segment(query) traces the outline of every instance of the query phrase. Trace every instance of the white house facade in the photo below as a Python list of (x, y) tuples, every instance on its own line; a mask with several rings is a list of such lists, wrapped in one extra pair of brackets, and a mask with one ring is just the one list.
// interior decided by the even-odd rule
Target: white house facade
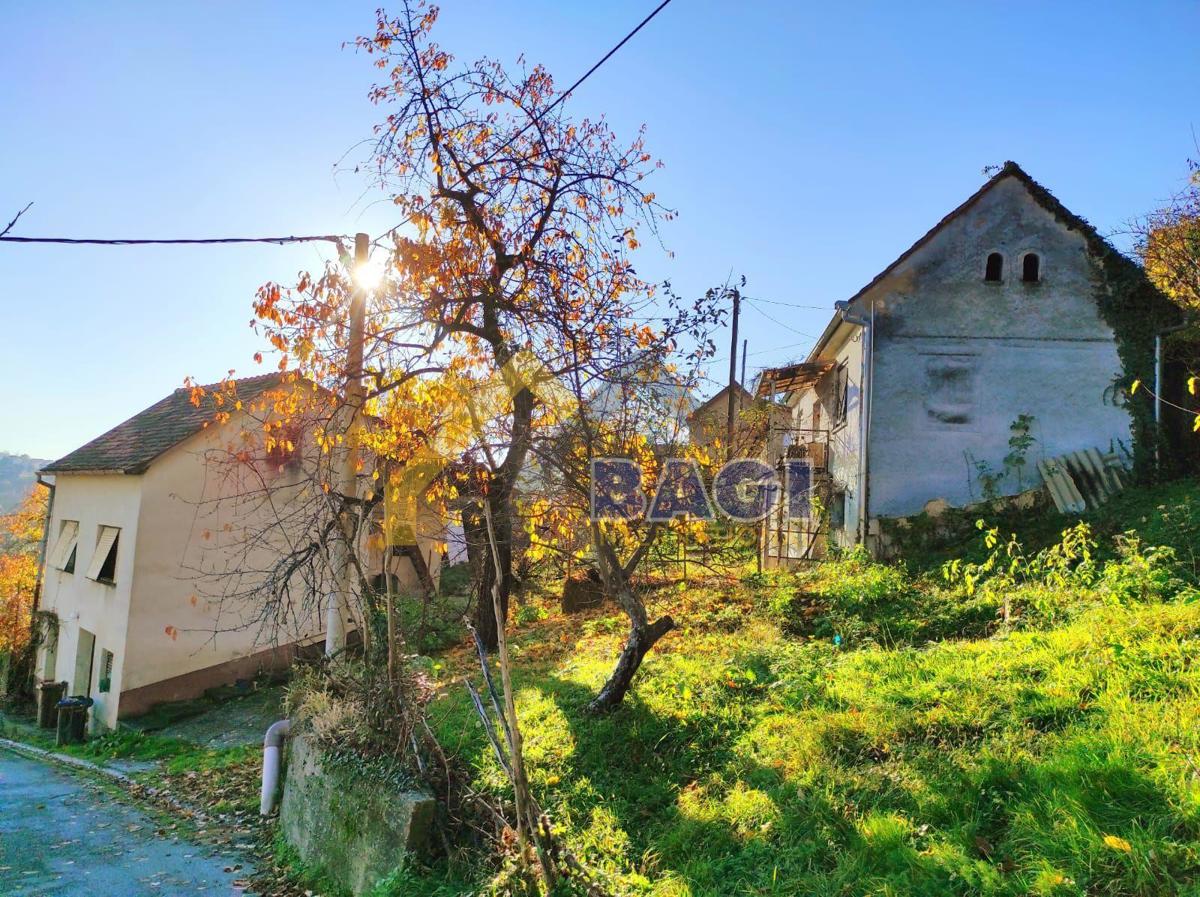
[[(196, 697), (208, 689), (289, 665), (297, 651), (324, 641), (325, 620), (321, 612), (291, 613), (265, 627), (253, 602), (230, 598), (247, 595), (277, 560), (281, 544), (246, 537), (267, 530), (274, 519), (287, 517), (289, 501), (298, 501), (309, 480), (298, 465), (272, 463), (214, 464), (213, 458), (226, 455), (230, 437), (247, 423), (236, 413), (222, 423), (214, 423), (212, 408), (193, 406), (187, 389), (178, 391), (41, 471), (53, 484), (40, 610), (49, 621), (47, 637), (39, 651), (38, 672), (44, 681), (67, 681), (69, 694), (93, 697), (92, 729), (112, 728), (119, 718), (141, 714), (157, 703)], [(237, 381), (237, 398), (246, 405), (278, 383), (277, 375)], [(402, 588), (415, 594), (426, 585), (408, 558), (391, 566)], [(431, 576), (436, 577), (442, 555), (433, 535), (420, 535), (417, 543)], [(347, 632), (357, 628), (357, 620), (348, 619)], [(268, 487), (272, 501), (261, 500)]]

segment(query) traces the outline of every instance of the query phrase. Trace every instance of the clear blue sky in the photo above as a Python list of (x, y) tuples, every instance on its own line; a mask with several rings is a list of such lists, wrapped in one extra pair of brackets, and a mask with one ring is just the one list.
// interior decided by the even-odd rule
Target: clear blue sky
[[(690, 293), (744, 272), (750, 296), (827, 307), (854, 292), (982, 182), (981, 168), (1014, 158), (1070, 207), (1107, 233), (1180, 186), (1199, 131), (1200, 7), (1193, 2), (826, 4), (675, 1), (568, 101), (577, 115), (607, 113), (622, 134), (646, 122), (649, 149), (667, 163), (653, 189), (682, 215), (665, 233), (674, 260), (647, 253), (639, 270)], [(381, 231), (394, 222), (353, 174), (334, 175), (334, 164), (380, 117), (365, 97), (375, 69), (340, 43), (370, 29), (377, 0), (363, 2), (2, 4), (0, 18), (0, 225), (29, 200), (35, 201), (17, 233), (47, 236), (209, 236)], [(65, 453), (174, 389), (187, 374), (213, 381), (230, 369), (254, 374), (250, 303), (256, 285), (320, 263), (314, 248), (110, 248), (0, 246), (0, 449), (53, 458)], [(457, 56), (542, 61), (566, 87), (652, 7), (654, 1), (445, 0), (436, 39)], [(829, 317), (824, 311), (761, 304), (776, 324), (750, 304), (742, 319), (753, 369), (802, 355)]]

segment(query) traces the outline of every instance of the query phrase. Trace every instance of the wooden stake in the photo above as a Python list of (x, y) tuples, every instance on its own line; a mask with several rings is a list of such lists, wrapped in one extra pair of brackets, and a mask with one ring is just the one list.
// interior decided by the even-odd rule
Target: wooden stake
[(511, 669), (507, 644), (505, 620), (502, 614), (500, 589), (503, 576), (488, 495), (482, 501), (490, 549), (496, 573), (492, 590), (493, 603), (496, 622), (497, 642), (509, 743), (515, 801), (517, 810), (519, 843), (524, 850), (527, 829), (533, 840), (544, 880), (548, 891), (553, 891), (555, 877), (532, 809), (533, 803), (524, 766), (522, 742), (511, 679)]

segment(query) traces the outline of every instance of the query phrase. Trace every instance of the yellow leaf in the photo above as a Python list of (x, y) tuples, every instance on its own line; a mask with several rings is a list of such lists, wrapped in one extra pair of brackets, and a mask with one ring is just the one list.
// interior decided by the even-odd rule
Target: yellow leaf
[(1130, 390), (1130, 396), (1135, 395), (1141, 383), (1140, 379), (1133, 381)]
[(1121, 852), (1130, 853), (1132, 849), (1131, 844), (1125, 839), (1110, 834), (1104, 836), (1103, 843), (1110, 848)]
[(1200, 415), (1197, 415), (1194, 421), (1193, 426), (1193, 432), (1200, 432)]
[(1196, 395), (1197, 385), (1198, 378), (1195, 376), (1188, 378), (1187, 385), (1188, 390), (1191, 395)]

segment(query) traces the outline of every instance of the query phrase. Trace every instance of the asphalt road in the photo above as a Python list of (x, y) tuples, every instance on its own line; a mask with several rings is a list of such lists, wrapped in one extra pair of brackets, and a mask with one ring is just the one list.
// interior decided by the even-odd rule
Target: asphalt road
[(87, 779), (0, 749), (0, 895), (7, 897), (124, 897), (204, 895), (210, 897), (241, 895), (244, 889), (234, 883), (248, 875), (246, 870), (234, 867), (241, 860), (169, 834), (159, 834), (163, 822), (111, 796)]

